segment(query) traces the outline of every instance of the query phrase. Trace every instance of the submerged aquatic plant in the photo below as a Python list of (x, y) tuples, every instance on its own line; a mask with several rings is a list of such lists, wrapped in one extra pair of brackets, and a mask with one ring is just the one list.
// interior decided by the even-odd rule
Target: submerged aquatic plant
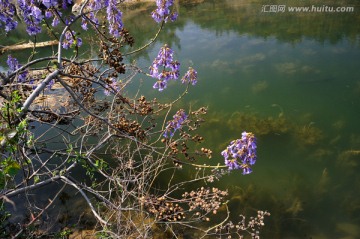
[(238, 112), (233, 113), (229, 118), (229, 116), (225, 116), (227, 119), (227, 124), (230, 129), (234, 130), (241, 129), (245, 128), (253, 133), (258, 136), (273, 134), (282, 134), (289, 133), (289, 131), (293, 130), (294, 125), (282, 112), (276, 117), (261, 117), (256, 114), (252, 113)]

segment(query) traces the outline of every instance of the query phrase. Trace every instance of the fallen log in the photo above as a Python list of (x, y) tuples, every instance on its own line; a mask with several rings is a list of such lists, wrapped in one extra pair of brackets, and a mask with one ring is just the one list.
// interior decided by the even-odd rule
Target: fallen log
[(41, 47), (45, 47), (59, 44), (57, 40), (51, 40), (53, 41), (48, 41), (36, 43), (29, 42), (31, 43), (18, 44), (9, 46), (0, 47), (0, 54), (2, 54), (7, 51), (18, 50), (28, 49), (30, 48), (37, 47), (35, 48)]

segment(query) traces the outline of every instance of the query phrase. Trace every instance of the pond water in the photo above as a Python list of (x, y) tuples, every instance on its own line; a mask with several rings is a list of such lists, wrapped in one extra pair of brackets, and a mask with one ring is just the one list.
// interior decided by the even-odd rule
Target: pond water
[[(328, 6), (354, 6), (354, 13), (271, 13), (260, 11), (269, 2), (230, 0), (224, 1), (207, 0), (203, 1), (189, 1), (179, 6), (180, 19), (169, 25), (152, 48), (149, 55), (139, 56), (138, 61), (148, 63), (155, 57), (161, 45), (167, 43), (172, 47), (184, 70), (191, 65), (199, 72), (199, 84), (192, 87), (181, 107), (206, 105), (209, 110), (206, 123), (201, 128), (207, 146), (213, 149), (213, 165), (223, 161), (220, 153), (232, 139), (239, 138), (242, 131), (253, 131), (258, 140), (258, 160), (251, 175), (244, 176), (235, 171), (218, 182), (219, 187), (228, 188), (233, 199), (229, 204), (235, 219), (239, 213), (253, 214), (256, 209), (269, 210), (272, 215), (266, 221), (267, 225), (262, 232), (263, 238), (360, 238), (360, 174), (360, 127), (359, 123), (360, 109), (360, 6), (358, 1), (327, 1)], [(143, 34), (152, 33), (151, 29), (142, 28), (140, 22), (145, 22), (147, 18), (141, 15), (130, 18), (129, 29), (134, 26)], [(161, 94), (164, 98), (179, 95), (179, 83), (173, 83)], [(286, 6), (301, 6), (324, 5), (318, 1), (287, 1)], [(151, 87), (153, 81), (145, 80), (143, 85)], [(154, 91), (149, 93), (160, 98), (160, 93)]]
[[(261, 233), (264, 238), (360, 238), (360, 142), (360, 13), (359, 1), (327, 1), (327, 6), (354, 6), (354, 12), (332, 13), (261, 12), (270, 2), (255, 0), (204, 0), (200, 1), (186, 1), (177, 5), (180, 17), (176, 22), (168, 24), (155, 43), (149, 47), (149, 51), (132, 57), (144, 66), (149, 65), (161, 46), (166, 43), (174, 49), (176, 58), (182, 63), (182, 75), (190, 65), (198, 71), (199, 80), (178, 107), (208, 107), (207, 121), (200, 129), (205, 139), (204, 146), (213, 149), (213, 158), (205, 163), (216, 165), (223, 161), (220, 153), (232, 139), (240, 138), (241, 132), (248, 130), (256, 134), (258, 142), (258, 160), (251, 175), (244, 176), (235, 171), (215, 183), (218, 187), (229, 190), (231, 200), (229, 204), (234, 221), (240, 213), (251, 215), (258, 209), (271, 211), (271, 216), (265, 220), (266, 225)], [(143, 24), (151, 20), (148, 13), (153, 9), (140, 4), (141, 9), (126, 15), (125, 23), (132, 32), (139, 47), (156, 32), (156, 27)], [(150, 89), (147, 95), (159, 98), (175, 98), (183, 88), (178, 82), (172, 82), (162, 94), (152, 89), (153, 79), (143, 79), (143, 89)], [(286, 6), (319, 6), (325, 3), (315, 1), (287, 1)], [(270, 5), (279, 4), (274, 0)]]

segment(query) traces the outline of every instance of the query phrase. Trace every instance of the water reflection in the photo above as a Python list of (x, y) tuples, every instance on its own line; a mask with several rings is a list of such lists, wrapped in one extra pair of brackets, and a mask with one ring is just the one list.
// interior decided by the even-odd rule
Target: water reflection
[[(359, 65), (355, 59), (360, 57), (359, 48), (359, 36), (360, 32), (357, 14), (293, 14), (289, 13), (264, 15), (259, 12), (263, 1), (226, 1), (209, 1), (198, 4), (188, 4), (183, 7), (182, 16), (188, 19), (184, 27), (175, 31), (181, 40), (181, 59), (192, 59), (201, 77), (198, 88), (191, 89), (195, 96), (189, 100), (194, 104), (204, 104), (209, 106), (208, 122), (202, 126), (206, 143), (214, 149), (214, 155), (220, 152), (232, 138), (236, 138), (244, 129), (251, 131), (258, 135), (259, 145), (259, 165), (254, 166), (254, 174), (248, 177), (232, 174), (224, 179), (220, 186), (229, 188), (232, 200), (230, 206), (235, 215), (260, 209), (268, 209), (273, 213), (264, 232), (264, 238), (330, 238), (339, 237), (356, 238), (360, 236), (359, 223), (359, 193), (352, 191), (354, 185), (359, 186), (360, 179), (357, 173), (359, 156), (356, 152), (359, 148), (357, 119), (359, 115), (358, 87)], [(353, 1), (343, 1), (343, 5), (358, 4)], [(301, 3), (297, 1), (290, 1), (288, 5)], [(301, 4), (321, 4), (307, 1)], [(214, 159), (221, 163), (221, 156)]]
[(229, 0), (223, 1), (209, 0), (200, 5), (189, 4), (185, 9), (186, 13), (193, 21), (204, 29), (209, 29), (215, 31), (217, 35), (226, 33), (230, 31), (235, 31), (240, 35), (247, 34), (256, 37), (266, 38), (273, 37), (282, 42), (298, 43), (305, 38), (314, 39), (321, 43), (329, 42), (335, 44), (345, 39), (355, 44), (359, 44), (359, 39), (358, 35), (360, 28), (359, 24), (349, 24), (349, 23), (358, 21), (358, 9), (359, 5), (358, 1), (327, 1), (325, 5), (332, 6), (354, 6), (356, 10), (352, 13), (294, 13), (286, 11), (279, 13), (261, 13), (262, 6), (271, 4), (272, 5), (301, 6), (323, 6), (325, 3), (321, 1), (300, 1), (292, 0), (284, 2), (282, 1), (267, 1), (261, 0), (245, 1)]

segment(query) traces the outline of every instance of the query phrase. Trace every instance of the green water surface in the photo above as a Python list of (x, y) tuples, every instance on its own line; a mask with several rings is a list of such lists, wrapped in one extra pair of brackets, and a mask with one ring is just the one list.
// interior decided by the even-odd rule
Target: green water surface
[[(189, 93), (178, 106), (197, 108), (201, 106), (208, 106), (207, 122), (199, 128), (205, 139), (204, 146), (213, 149), (213, 158), (205, 163), (215, 165), (223, 162), (220, 153), (232, 139), (240, 138), (242, 131), (252, 131), (258, 138), (258, 159), (251, 175), (244, 176), (235, 171), (221, 178), (215, 185), (229, 191), (231, 218), (235, 221), (240, 213), (252, 215), (259, 209), (271, 212), (261, 233), (262, 238), (360, 238), (360, 122), (360, 1), (304, 1), (217, 0), (185, 1), (176, 4), (180, 19), (173, 23), (169, 23), (154, 44), (147, 51), (131, 57), (146, 69), (163, 44), (168, 43), (175, 52), (175, 56), (181, 63), (183, 75), (190, 65), (197, 70), (199, 77), (198, 84), (190, 89)], [(140, 4), (126, 10), (124, 22), (135, 38), (137, 47), (145, 44), (156, 31), (155, 25), (148, 26), (147, 22), (152, 21), (149, 15), (154, 6)], [(328, 13), (261, 12), (264, 5), (309, 6), (354, 6), (354, 12)], [(150, 89), (147, 95), (161, 99), (174, 98), (185, 88), (178, 82), (171, 82), (166, 90), (160, 93), (152, 89), (153, 79), (143, 78), (142, 89)], [(89, 44), (84, 51), (91, 49)]]
[[(229, 0), (225, 1), (206, 0), (202, 1), (189, 1), (179, 6), (180, 20), (169, 25), (152, 49), (149, 55), (139, 57), (150, 63), (161, 45), (166, 43), (172, 46), (184, 70), (192, 65), (199, 73), (199, 84), (191, 89), (182, 107), (204, 105), (208, 107), (207, 123), (200, 128), (205, 137), (205, 145), (212, 148), (214, 153), (212, 165), (222, 161), (220, 153), (232, 139), (239, 138), (242, 131), (253, 131), (258, 137), (258, 160), (251, 175), (244, 176), (239, 172), (233, 172), (217, 183), (219, 187), (230, 189), (230, 206), (234, 221), (239, 213), (253, 214), (256, 209), (269, 210), (272, 215), (266, 221), (266, 225), (262, 232), (263, 238), (360, 238), (360, 179), (358, 171), (360, 167), (360, 18), (358, 1), (325, 2), (315, 1), (290, 1), (282, 2)], [(326, 5), (333, 6), (354, 6), (354, 13), (264, 13), (260, 11), (264, 4), (285, 4), (289, 6)], [(180, 87), (174, 82), (161, 94), (164, 98), (178, 94)], [(129, 24), (136, 21), (146, 21), (137, 16)], [(150, 87), (154, 82), (146, 80), (144, 84)], [(152, 31), (139, 26), (140, 32)], [(151, 92), (156, 97), (159, 92)]]

